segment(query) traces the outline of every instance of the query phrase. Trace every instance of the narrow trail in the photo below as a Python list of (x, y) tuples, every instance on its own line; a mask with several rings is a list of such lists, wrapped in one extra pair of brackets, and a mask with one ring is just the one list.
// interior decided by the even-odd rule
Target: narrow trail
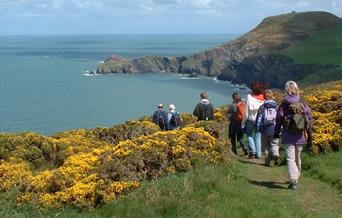
[(249, 182), (252, 185), (257, 189), (268, 194), (281, 198), (287, 198), (290, 202), (288, 203), (294, 203), (302, 206), (308, 215), (315, 215), (315, 211), (326, 211), (328, 218), (330, 213), (334, 212), (338, 214), (342, 217), (342, 193), (335, 188), (326, 183), (322, 182), (318, 179), (314, 179), (305, 175), (305, 172), (302, 172), (297, 190), (291, 190), (287, 188), (288, 184), (288, 175), (286, 166), (276, 166), (268, 167), (264, 166), (264, 159), (250, 159), (240, 156), (239, 158), (239, 162), (246, 167), (246, 178)]

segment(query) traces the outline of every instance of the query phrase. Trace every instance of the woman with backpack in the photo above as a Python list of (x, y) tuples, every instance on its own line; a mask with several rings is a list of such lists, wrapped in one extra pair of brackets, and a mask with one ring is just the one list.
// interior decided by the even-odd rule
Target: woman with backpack
[(252, 91), (252, 93), (247, 95), (246, 110), (243, 122), (242, 123), (242, 128), (246, 128), (247, 137), (248, 139), (249, 157), (261, 158), (261, 133), (255, 131), (255, 127), (256, 117), (259, 109), (261, 105), (263, 105), (265, 99), (264, 94), (266, 87), (266, 85), (262, 83), (257, 82), (253, 82), (250, 86)]
[[(274, 134), (274, 138), (279, 138), (281, 131), (282, 140), (282, 144), (285, 144), (285, 152), (290, 180), (288, 188), (293, 190), (297, 189), (298, 180), (301, 172), (301, 160), (300, 156), (301, 154), (302, 146), (307, 143), (311, 148), (312, 142), (312, 115), (311, 110), (308, 106), (305, 101), (300, 98), (300, 94), (298, 86), (295, 81), (289, 81), (285, 84), (285, 88), (287, 95), (282, 102), (277, 112), (276, 121), (276, 125)], [(307, 139), (306, 136), (306, 132), (307, 134)]]
[(245, 156), (249, 153), (243, 140), (243, 131), (241, 125), (242, 119), (243, 121), (243, 116), (245, 115), (246, 105), (242, 100), (241, 96), (237, 93), (233, 93), (232, 97), (233, 99), (233, 103), (229, 108), (229, 112), (228, 110), (229, 116), (229, 121), (230, 119), (229, 126), (229, 138), (231, 139), (232, 149), (232, 150), (235, 155), (237, 154), (236, 141), (237, 140), (238, 140)]
[(259, 108), (256, 120), (256, 132), (261, 132), (261, 140), (262, 144), (267, 152), (265, 160), (265, 166), (270, 166), (271, 161), (274, 160), (276, 165), (278, 165), (279, 153), (279, 148), (278, 143), (279, 139), (273, 138), (276, 121), (276, 118), (278, 106), (274, 99), (272, 90), (268, 89), (265, 92), (265, 97), (266, 99), (263, 105)]
[(175, 110), (176, 109), (175, 105), (171, 104), (169, 106), (170, 112), (168, 114), (168, 130), (180, 129), (179, 128), (181, 127), (182, 123), (181, 117), (180, 113)]

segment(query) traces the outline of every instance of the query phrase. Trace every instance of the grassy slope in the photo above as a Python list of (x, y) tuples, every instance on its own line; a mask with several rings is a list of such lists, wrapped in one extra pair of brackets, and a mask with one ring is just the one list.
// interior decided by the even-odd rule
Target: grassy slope
[(342, 80), (342, 26), (341, 26), (322, 31), (317, 33), (302, 42), (291, 47), (285, 50), (282, 54), (294, 59), (295, 63), (300, 64), (310, 64), (331, 65), (329, 66), (320, 66), (314, 67), (313, 72), (308, 75), (304, 75), (301, 79), (302, 84), (307, 85), (320, 83), (335, 80)]
[(319, 32), (315, 34), (309, 38), (296, 45), (285, 50), (284, 54), (294, 59), (296, 63), (301, 64), (342, 64), (342, 26), (335, 27), (324, 31)]
[[(0, 217), (279, 217), (338, 217), (342, 215), (341, 199), (342, 201), (341, 190), (330, 185), (336, 179), (340, 180), (339, 164), (342, 160), (340, 153), (333, 153), (315, 158), (304, 158), (303, 168), (308, 169), (301, 178), (300, 185), (297, 191), (287, 190), (287, 172), (285, 166), (268, 168), (261, 165), (261, 162), (241, 158), (233, 168), (227, 166), (211, 167), (204, 167), (193, 172), (169, 176), (160, 180), (146, 183), (139, 189), (116, 201), (90, 213), (81, 213), (74, 209), (52, 210), (41, 212), (29, 207), (18, 209), (13, 208), (13, 204), (8, 201), (5, 196), (1, 197), (3, 207), (0, 213)], [(314, 167), (308, 168), (309, 164), (314, 164)], [(12, 198), (7, 192), (7, 198)], [(322, 180), (321, 173), (325, 175)], [(320, 176), (321, 180), (315, 178)], [(325, 166), (329, 165), (329, 169)]]

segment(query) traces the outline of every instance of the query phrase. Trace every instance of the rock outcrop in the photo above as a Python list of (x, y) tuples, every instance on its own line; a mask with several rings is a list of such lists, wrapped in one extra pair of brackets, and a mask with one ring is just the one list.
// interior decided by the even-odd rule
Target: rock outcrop
[[(268, 78), (269, 83), (278, 88), (285, 80), (304, 71), (308, 70), (307, 66), (298, 66), (290, 59), (275, 54), (280, 51), (284, 50), (290, 46), (307, 38), (316, 32), (335, 26), (342, 25), (342, 19), (336, 16), (326, 12), (304, 12), (300, 13), (292, 13), (265, 18), (259, 25), (249, 32), (242, 36), (230, 42), (209, 50), (188, 56), (174, 57), (160, 57), (146, 56), (133, 59), (129, 59), (114, 55), (98, 66), (97, 73), (105, 74), (108, 73), (138, 73), (153, 72), (160, 73), (169, 72), (217, 77), (223, 80), (229, 80), (233, 82), (243, 83), (247, 83), (252, 79)], [(269, 79), (269, 74), (272, 79)]]

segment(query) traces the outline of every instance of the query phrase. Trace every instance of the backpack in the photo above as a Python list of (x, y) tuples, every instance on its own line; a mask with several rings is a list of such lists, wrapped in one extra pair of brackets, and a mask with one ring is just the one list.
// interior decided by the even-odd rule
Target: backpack
[(203, 110), (203, 120), (204, 120), (208, 121), (209, 119), (209, 105), (204, 105)]
[(262, 117), (263, 119), (263, 127), (268, 127), (274, 125), (275, 125), (277, 112), (276, 108), (272, 107), (265, 107), (263, 111)]
[(288, 113), (285, 117), (284, 124), (284, 128), (285, 128), (291, 133), (301, 133), (306, 129), (308, 128), (308, 117), (306, 116), (305, 109), (303, 102), (297, 102), (299, 103), (294, 103), (289, 105), (288, 108)]
[(240, 122), (238, 123), (242, 122), (245, 114), (246, 108), (246, 106), (244, 102), (241, 101), (237, 103), (237, 105), (236, 112), (234, 118), (235, 116), (235, 121)]
[(170, 120), (170, 124), (172, 127), (176, 127), (177, 128), (181, 126), (181, 117), (179, 113), (180, 112), (175, 112), (174, 114), (173, 112)]
[(164, 111), (159, 110), (157, 113), (157, 125), (159, 125), (159, 127), (163, 130), (167, 129), (165, 128), (166, 126), (165, 124), (164, 113), (163, 113)]

